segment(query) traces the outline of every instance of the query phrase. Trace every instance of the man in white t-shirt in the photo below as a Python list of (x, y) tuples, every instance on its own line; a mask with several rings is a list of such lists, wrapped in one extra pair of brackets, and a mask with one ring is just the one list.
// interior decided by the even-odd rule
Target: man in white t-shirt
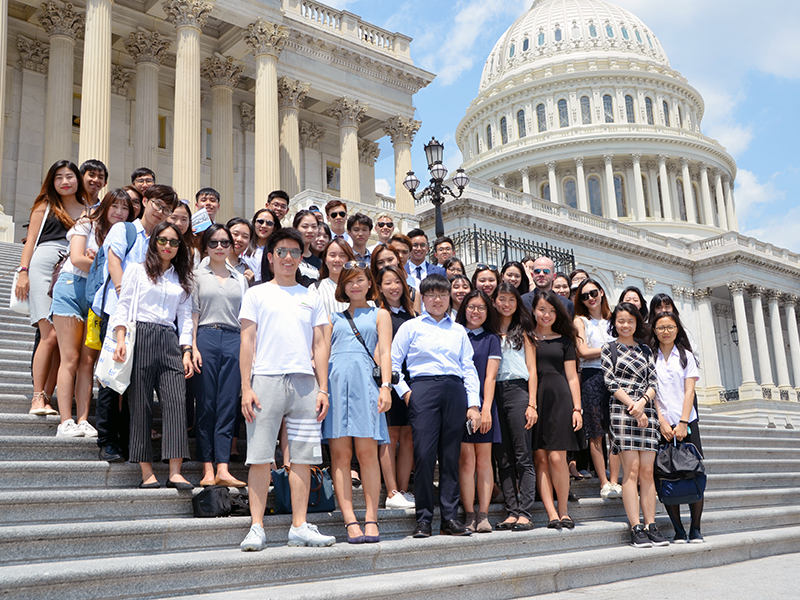
[(328, 371), (329, 349), (326, 342), (327, 314), (320, 298), (296, 282), (296, 274), (302, 259), (303, 241), (299, 232), (292, 228), (282, 228), (271, 236), (265, 250), (274, 274), (274, 280), (249, 289), (245, 294), (240, 311), (241, 331), (240, 367), (242, 380), (242, 410), (247, 422), (247, 463), (249, 467), (249, 495), (252, 526), (240, 546), (243, 551), (260, 551), (267, 545), (263, 521), (275, 448), (282, 418), (286, 423), (292, 466), (288, 476), (291, 494), (292, 522), (288, 537), (289, 546), (331, 546), (335, 541), (334, 537), (320, 534), (315, 526), (306, 522), (310, 485), (310, 465), (321, 463), (321, 423), (328, 410)]

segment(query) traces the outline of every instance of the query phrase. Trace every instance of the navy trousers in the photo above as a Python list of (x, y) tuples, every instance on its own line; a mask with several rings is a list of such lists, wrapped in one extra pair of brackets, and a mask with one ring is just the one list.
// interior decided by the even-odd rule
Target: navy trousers
[(439, 490), (442, 521), (456, 519), (460, 497), (459, 480), (459, 464), (462, 435), (465, 427), (467, 403), (466, 390), (461, 379), (454, 376), (418, 377), (409, 384), (412, 391), (409, 406), (409, 418), (412, 428), (415, 464), (414, 488), (416, 503), (416, 520), (431, 523), (435, 504), (434, 473), (437, 457), (439, 462)]
[[(120, 394), (110, 388), (99, 386), (95, 412), (98, 435), (97, 441), (98, 447), (102, 449), (109, 445), (118, 447), (127, 459), (128, 453), (128, 448), (130, 413), (128, 403), (128, 391), (123, 394), (120, 402)], [(104, 313), (101, 323), (100, 339), (104, 341), (110, 316)]]

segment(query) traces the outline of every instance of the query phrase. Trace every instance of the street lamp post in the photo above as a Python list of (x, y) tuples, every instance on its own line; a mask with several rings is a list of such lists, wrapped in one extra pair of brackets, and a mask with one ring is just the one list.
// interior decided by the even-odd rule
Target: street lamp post
[(461, 197), (464, 189), (469, 183), (469, 178), (462, 168), (457, 169), (452, 181), (458, 191), (457, 195), (444, 181), (448, 172), (442, 161), (444, 145), (432, 138), (431, 142), (424, 146), (428, 167), (431, 177), (429, 185), (417, 194), (416, 191), (420, 185), (420, 181), (415, 175), (413, 171), (409, 171), (403, 185), (410, 193), (415, 201), (426, 197), (430, 198), (431, 202), (435, 207), (435, 229), (437, 238), (444, 236), (444, 230), (441, 207), (448, 194), (456, 199)]

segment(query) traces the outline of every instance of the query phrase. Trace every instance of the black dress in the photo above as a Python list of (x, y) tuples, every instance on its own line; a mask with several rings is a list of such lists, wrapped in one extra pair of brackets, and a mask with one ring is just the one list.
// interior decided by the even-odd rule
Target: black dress
[(583, 449), (581, 442), (584, 436), (582, 430), (575, 432), (572, 426), (573, 403), (571, 391), (564, 370), (565, 361), (576, 360), (575, 347), (568, 338), (562, 337), (546, 340), (540, 339), (536, 354), (538, 379), (537, 396), (538, 420), (533, 430), (533, 450), (565, 451), (569, 450), (574, 451)]
[[(387, 426), (409, 426), (408, 408), (405, 402), (397, 394), (392, 387), (392, 404), (390, 409), (386, 412)], [(390, 313), (394, 338), (400, 326), (405, 322), (415, 317), (402, 309), (397, 312), (390, 309)], [(402, 369), (405, 382), (410, 381), (410, 376), (405, 366), (405, 361)]]

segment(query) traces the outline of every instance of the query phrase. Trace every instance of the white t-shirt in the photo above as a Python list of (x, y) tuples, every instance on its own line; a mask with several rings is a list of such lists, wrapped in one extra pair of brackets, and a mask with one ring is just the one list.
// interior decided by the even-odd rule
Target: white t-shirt
[[(82, 218), (67, 232), (66, 239), (71, 243), (73, 237), (78, 236), (86, 238), (85, 245), (85, 250), (91, 250), (96, 253), (99, 247), (96, 242), (93, 224), (88, 218)], [(88, 277), (88, 272), (80, 270), (71, 261), (69, 256), (64, 263), (61, 272), (71, 274), (77, 276), (84, 277)]]
[(282, 287), (272, 283), (266, 283), (249, 288), (243, 298), (239, 318), (257, 323), (256, 349), (252, 372), (253, 375), (282, 375), (292, 373), (313, 375), (312, 354), (313, 327), (329, 324), (327, 313), (320, 297), (299, 284), (289, 287)]
[[(689, 378), (699, 379), (699, 372), (694, 355), (690, 352), (685, 353), (687, 361), (686, 368), (681, 368), (680, 357), (677, 347), (673, 347), (670, 355), (666, 361), (661, 351), (658, 350), (656, 360), (656, 372), (658, 383), (656, 396), (660, 412), (672, 426), (677, 426), (682, 417), (683, 404), (685, 395), (685, 380)], [(693, 407), (689, 422), (695, 421), (698, 415)]]

